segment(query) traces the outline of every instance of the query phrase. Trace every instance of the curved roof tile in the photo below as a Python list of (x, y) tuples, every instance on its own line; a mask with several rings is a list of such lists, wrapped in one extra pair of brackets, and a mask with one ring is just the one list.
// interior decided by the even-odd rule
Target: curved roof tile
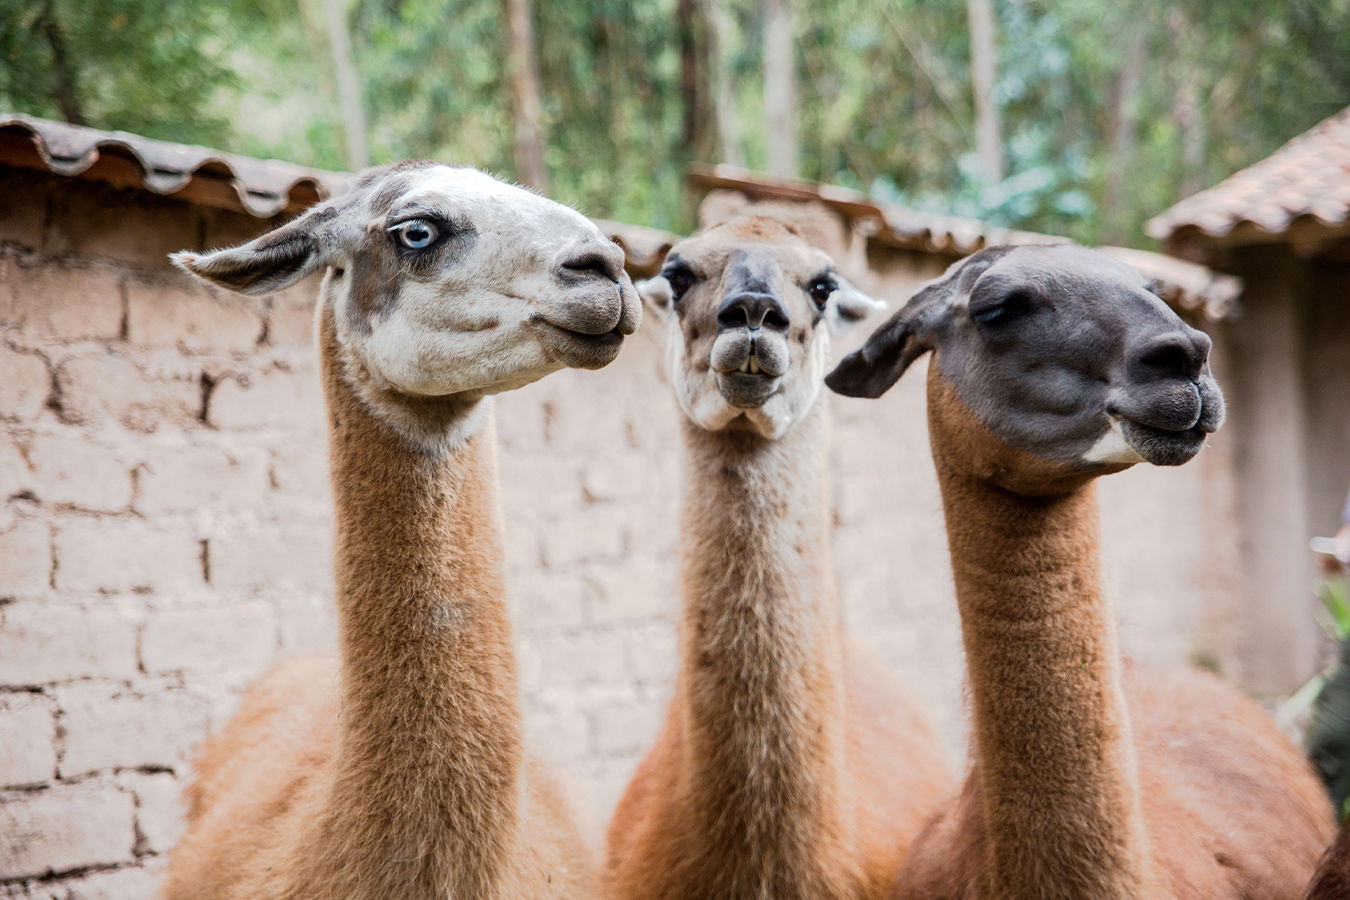
[[(782, 179), (727, 165), (694, 165), (689, 179), (700, 188), (735, 190), (753, 198), (822, 202), (863, 230), (870, 239), (894, 247), (933, 254), (950, 259), (966, 256), (984, 247), (1001, 244), (1068, 244), (1068, 238), (999, 227), (974, 219), (919, 212), (902, 207), (876, 204), (867, 195), (841, 188)], [(1114, 247), (1096, 248), (1125, 261), (1156, 282), (1163, 299), (1183, 310), (1200, 314), (1213, 322), (1237, 316), (1242, 285), (1239, 279), (1215, 272), (1201, 265), (1146, 251)]]
[(97, 179), (242, 212), (261, 218), (300, 210), (343, 190), (351, 179), (349, 174), (312, 169), (280, 161), (249, 158), (203, 147), (166, 142), (118, 131), (106, 131), (24, 115), (0, 113), (0, 162), (48, 170), (61, 175)]
[[(65, 176), (98, 180), (266, 218), (282, 213), (294, 213), (346, 190), (354, 176), (348, 173), (313, 169), (282, 161), (250, 158), (204, 147), (160, 141), (121, 131), (106, 131), (19, 114), (0, 113), (0, 163), (53, 172)], [(597, 219), (597, 225), (626, 252), (626, 265), (635, 278), (656, 273), (676, 236), (659, 230)]]
[(1147, 222), (1144, 231), (1157, 239), (1173, 239), (1183, 232), (1195, 232), (1211, 238), (1224, 238), (1241, 229), (1253, 229), (1251, 236), (1255, 241), (1281, 234), (1302, 220), (1310, 220), (1332, 228), (1350, 223), (1350, 106), (1290, 141), (1268, 157), (1236, 173), (1215, 186), (1184, 199)]

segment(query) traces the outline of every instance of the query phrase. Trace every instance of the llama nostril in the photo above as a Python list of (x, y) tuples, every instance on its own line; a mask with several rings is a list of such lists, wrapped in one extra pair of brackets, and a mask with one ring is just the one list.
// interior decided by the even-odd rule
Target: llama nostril
[(789, 326), (789, 317), (778, 298), (772, 294), (751, 292), (743, 292), (727, 298), (722, 304), (717, 315), (718, 326), (723, 331), (740, 328), (758, 329), (765, 328), (776, 331), (786, 331)]
[(613, 282), (618, 282), (620, 273), (620, 264), (616, 264), (612, 256), (591, 248), (582, 248), (560, 262), (560, 269), (567, 276), (574, 278), (583, 278), (599, 276)]
[(746, 326), (747, 324), (743, 313), (740, 309), (724, 308), (718, 312), (717, 319), (717, 323), (720, 329), (727, 330)]
[(1195, 332), (1195, 337), (1177, 333), (1159, 336), (1141, 348), (1136, 357), (1136, 363), (1143, 370), (1157, 376), (1189, 379), (1193, 381), (1199, 378), (1207, 358), (1209, 339), (1200, 332)]
[(1140, 357), (1141, 364), (1171, 374), (1181, 374), (1188, 365), (1187, 354), (1184, 348), (1171, 343), (1160, 346), (1152, 347)]

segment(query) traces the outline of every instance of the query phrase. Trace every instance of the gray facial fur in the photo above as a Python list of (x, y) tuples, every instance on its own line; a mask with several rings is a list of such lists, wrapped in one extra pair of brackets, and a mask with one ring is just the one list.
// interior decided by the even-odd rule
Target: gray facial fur
[(931, 349), (940, 373), (984, 426), (1009, 445), (1048, 460), (1176, 465), (1189, 460), (1224, 419), (1223, 397), (1208, 368), (1209, 337), (1185, 324), (1147, 285), (1140, 273), (1113, 258), (1076, 246), (990, 247), (958, 263), (919, 292), (856, 352), (843, 360), (825, 381), (834, 391), (853, 396), (878, 397), (895, 382), (914, 359)]

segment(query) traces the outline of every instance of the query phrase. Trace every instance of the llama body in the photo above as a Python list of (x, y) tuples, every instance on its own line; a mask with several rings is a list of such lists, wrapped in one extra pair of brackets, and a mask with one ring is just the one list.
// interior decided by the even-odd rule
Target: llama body
[(774, 221), (750, 218), (714, 228), (671, 249), (663, 276), (644, 287), (656, 304), (668, 306), (668, 358), (678, 401), (685, 414), (681, 666), (665, 725), (622, 800), (609, 829), (609, 867), (616, 898), (832, 898), (880, 896), (897, 869), (905, 848), (950, 781), (928, 720), (882, 666), (844, 635), (835, 595), (828, 482), (828, 415), (819, 393), (827, 347), (826, 320), (863, 316), (871, 304), (838, 279), (825, 256)]
[(600, 367), (611, 360), (639, 317), (635, 296), (621, 269), (621, 254), (577, 213), (469, 170), (420, 164), (367, 174), (352, 197), (332, 202), (243, 248), (179, 260), (188, 270), (228, 287), (269, 291), (327, 264), (318, 313), (320, 362), (328, 406), (337, 532), (335, 553), (340, 659), (296, 661), (273, 671), (248, 693), (235, 717), (203, 750), (189, 797), (189, 830), (171, 862), (167, 896), (202, 898), (454, 898), (594, 897), (597, 872), (552, 776), (523, 749), (514, 655), (504, 587), (492, 420), (488, 394), (520, 386), (565, 366)]
[(1112, 618), (1098, 579), (1095, 479), (1142, 461), (1173, 466), (1189, 460), (1223, 419), (1222, 398), (1207, 369), (1208, 339), (1183, 325), (1132, 269), (1078, 248), (1025, 248), (984, 250), (927, 287), (828, 377), (835, 390), (858, 396), (880, 396), (920, 354), (930, 351), (928, 425), (943, 499), (968, 666), (974, 725), (973, 768), (963, 790), (917, 840), (898, 885), (899, 898), (1298, 898), (1331, 831), (1328, 803), (1304, 759), (1255, 704), (1208, 675), (1123, 672)]

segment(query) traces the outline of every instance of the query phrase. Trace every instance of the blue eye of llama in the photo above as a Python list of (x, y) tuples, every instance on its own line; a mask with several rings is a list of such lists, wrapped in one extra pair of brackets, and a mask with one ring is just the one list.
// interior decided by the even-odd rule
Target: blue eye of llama
[(396, 234), (400, 243), (410, 249), (425, 249), (435, 242), (440, 233), (436, 225), (425, 219), (413, 219), (401, 223), (391, 228)]

